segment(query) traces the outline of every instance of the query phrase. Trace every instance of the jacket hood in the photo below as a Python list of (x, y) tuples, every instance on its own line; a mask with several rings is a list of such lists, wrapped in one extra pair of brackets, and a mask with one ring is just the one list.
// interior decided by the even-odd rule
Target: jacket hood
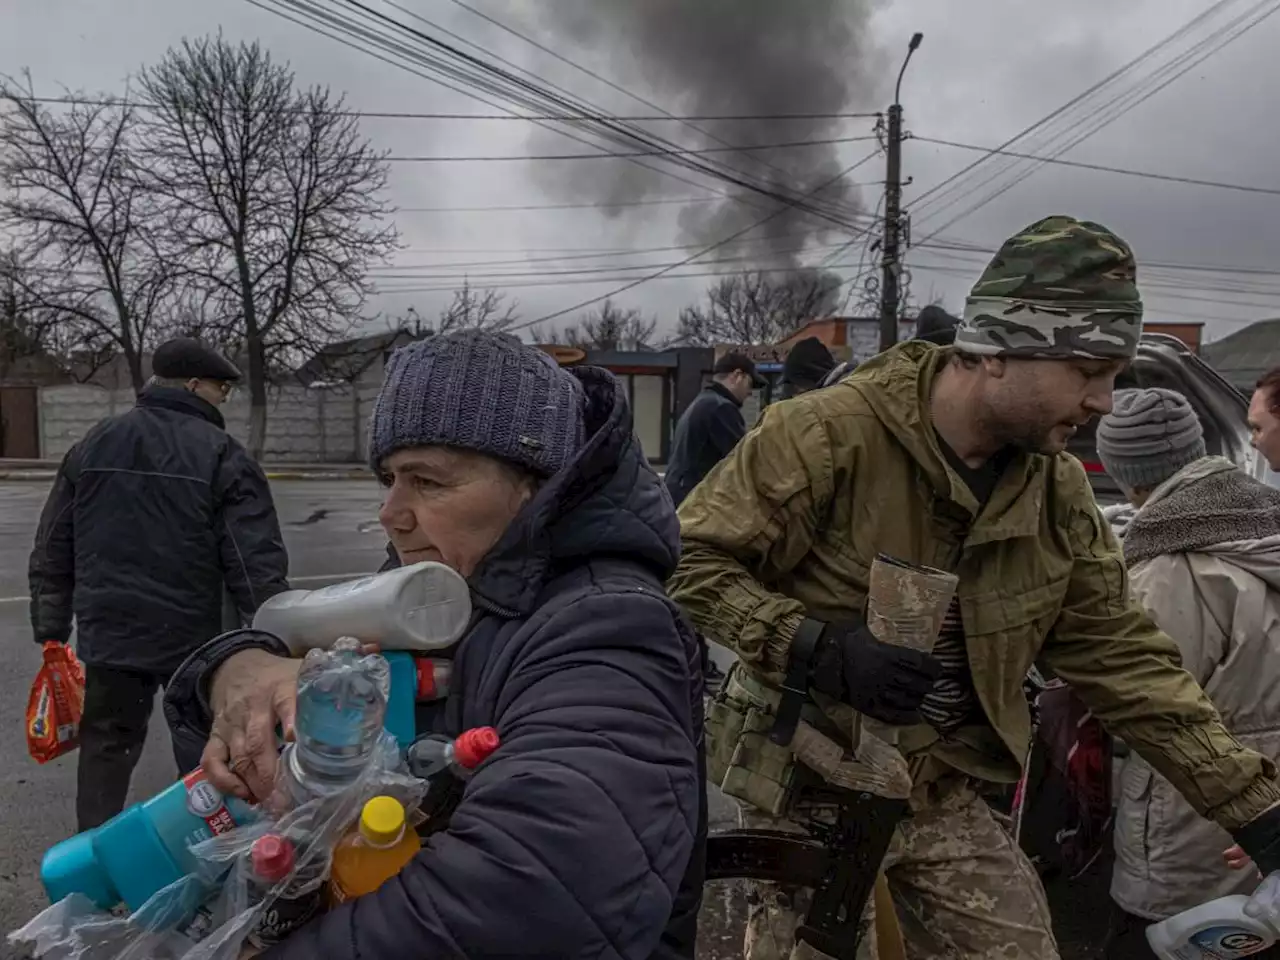
[(574, 460), (542, 485), (469, 579), (475, 596), (516, 616), (531, 612), (545, 583), (563, 568), (601, 556), (625, 557), (645, 564), (664, 582), (674, 570), (679, 556), (679, 527), (672, 501), (664, 484), (649, 464), (633, 432), (632, 414), (621, 384), (609, 372), (593, 367), (571, 368), (585, 391), (585, 443)]
[[(965, 484), (948, 465), (931, 422), (930, 403), (933, 382), (946, 355), (944, 348), (921, 340), (903, 342), (858, 366), (856, 370), (833, 389), (851, 386), (859, 390), (874, 413), (922, 470), (936, 493), (977, 515), (980, 506)], [(1031, 477), (1042, 467), (1047, 458), (1039, 455), (1018, 454), (1011, 459), (981, 516), (993, 525), (993, 535), (1010, 535), (1030, 528), (1040, 512), (1039, 497), (1028, 496)]]
[(1211, 455), (1192, 462), (1155, 489), (1129, 525), (1124, 541), (1125, 560), (1132, 564), (1164, 554), (1196, 552), (1217, 555), (1236, 566), (1244, 568), (1280, 590), (1280, 492), (1244, 474), (1230, 459)]

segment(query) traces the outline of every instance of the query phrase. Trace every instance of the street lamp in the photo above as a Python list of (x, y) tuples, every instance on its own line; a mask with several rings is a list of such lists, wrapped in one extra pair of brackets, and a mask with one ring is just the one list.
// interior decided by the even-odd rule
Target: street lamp
[(880, 317), (880, 350), (887, 350), (898, 341), (899, 279), (901, 264), (899, 248), (901, 225), (901, 167), (902, 111), (900, 103), (900, 89), (907, 65), (924, 36), (917, 31), (912, 37), (895, 85), (894, 100), (888, 111), (887, 136), (887, 168), (885, 190)]

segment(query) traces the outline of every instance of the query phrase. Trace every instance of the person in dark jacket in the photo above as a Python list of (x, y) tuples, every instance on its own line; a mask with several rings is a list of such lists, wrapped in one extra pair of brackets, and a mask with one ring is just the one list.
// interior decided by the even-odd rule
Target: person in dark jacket
[(825, 379), (836, 366), (836, 360), (824, 343), (816, 337), (809, 337), (796, 342), (788, 352), (783, 364), (782, 393), (784, 398), (794, 397), (821, 387)]
[[(156, 692), (188, 655), (221, 632), (225, 590), (247, 622), (262, 601), (287, 588), (288, 562), (269, 486), (261, 469), (238, 442), (227, 435), (219, 408), (240, 375), (235, 365), (197, 341), (184, 338), (163, 343), (153, 355), (153, 377), (130, 412), (100, 422), (64, 456), (43, 511), (29, 565), (32, 628), (36, 643), (69, 641), (74, 620), (78, 655), (85, 665), (86, 685), (78, 758), (77, 819), (80, 832), (95, 827), (122, 811), (132, 772), (142, 752)], [(174, 744), (179, 773), (195, 768), (200, 751), (184, 752)]]
[[(370, 459), (387, 492), (380, 516), (398, 562), (441, 561), (467, 578), (473, 597), (473, 624), (452, 650), (455, 668), (448, 698), (418, 705), (418, 732), (454, 735), (483, 724), (497, 727), (502, 745), (471, 778), (446, 830), (430, 835), (416, 859), (377, 891), (327, 913), (263, 956), (276, 960), (476, 957), (603, 958), (610, 960), (693, 957), (705, 857), (706, 809), (698, 654), (693, 633), (662, 587), (678, 560), (679, 531), (670, 499), (639, 448), (623, 388), (608, 371), (587, 367), (561, 369), (545, 354), (506, 335), (469, 332), (417, 342), (394, 353), (371, 420)], [(188, 742), (208, 738), (203, 761), (214, 785), (247, 799), (269, 795), (277, 766), (272, 729), (292, 726), (299, 663), (276, 638), (249, 629), (221, 637), (183, 666), (166, 695), (166, 712), (176, 736)]]
[(690, 404), (676, 424), (665, 476), (666, 485), (677, 507), (716, 464), (726, 456), (747, 431), (741, 409), (753, 390), (764, 386), (765, 382), (750, 359), (740, 354), (728, 353), (715, 363), (711, 381)]

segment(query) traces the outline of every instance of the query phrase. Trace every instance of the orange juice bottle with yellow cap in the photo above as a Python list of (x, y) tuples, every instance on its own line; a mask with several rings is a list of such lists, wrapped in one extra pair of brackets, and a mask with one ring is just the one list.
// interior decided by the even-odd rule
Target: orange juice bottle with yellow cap
[(329, 885), (329, 899), (333, 906), (372, 892), (398, 873), (419, 852), (420, 844), (416, 832), (408, 826), (404, 807), (394, 797), (376, 796), (364, 805), (358, 826), (340, 841), (334, 852)]

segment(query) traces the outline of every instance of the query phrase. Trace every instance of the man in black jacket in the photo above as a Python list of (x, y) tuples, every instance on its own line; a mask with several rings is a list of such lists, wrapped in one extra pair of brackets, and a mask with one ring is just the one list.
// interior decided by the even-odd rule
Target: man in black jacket
[(746, 428), (741, 408), (754, 389), (765, 386), (752, 360), (740, 354), (728, 353), (715, 363), (712, 379), (683, 413), (675, 428), (670, 456), (665, 475), (665, 483), (677, 507), (714, 466), (729, 453), (745, 433)]
[[(141, 754), (156, 692), (190, 653), (221, 632), (224, 587), (246, 622), (265, 599), (287, 588), (287, 557), (266, 476), (244, 448), (226, 433), (219, 407), (241, 375), (234, 365), (196, 340), (181, 338), (158, 347), (153, 358), (153, 376), (131, 412), (98, 423), (64, 458), (41, 517), (29, 568), (32, 624), (35, 642), (68, 642), (74, 618), (78, 654), (85, 665), (86, 687), (78, 763), (77, 818), (80, 832), (97, 826), (122, 810), (133, 770)], [(200, 758), (174, 749), (180, 772), (196, 767)]]

